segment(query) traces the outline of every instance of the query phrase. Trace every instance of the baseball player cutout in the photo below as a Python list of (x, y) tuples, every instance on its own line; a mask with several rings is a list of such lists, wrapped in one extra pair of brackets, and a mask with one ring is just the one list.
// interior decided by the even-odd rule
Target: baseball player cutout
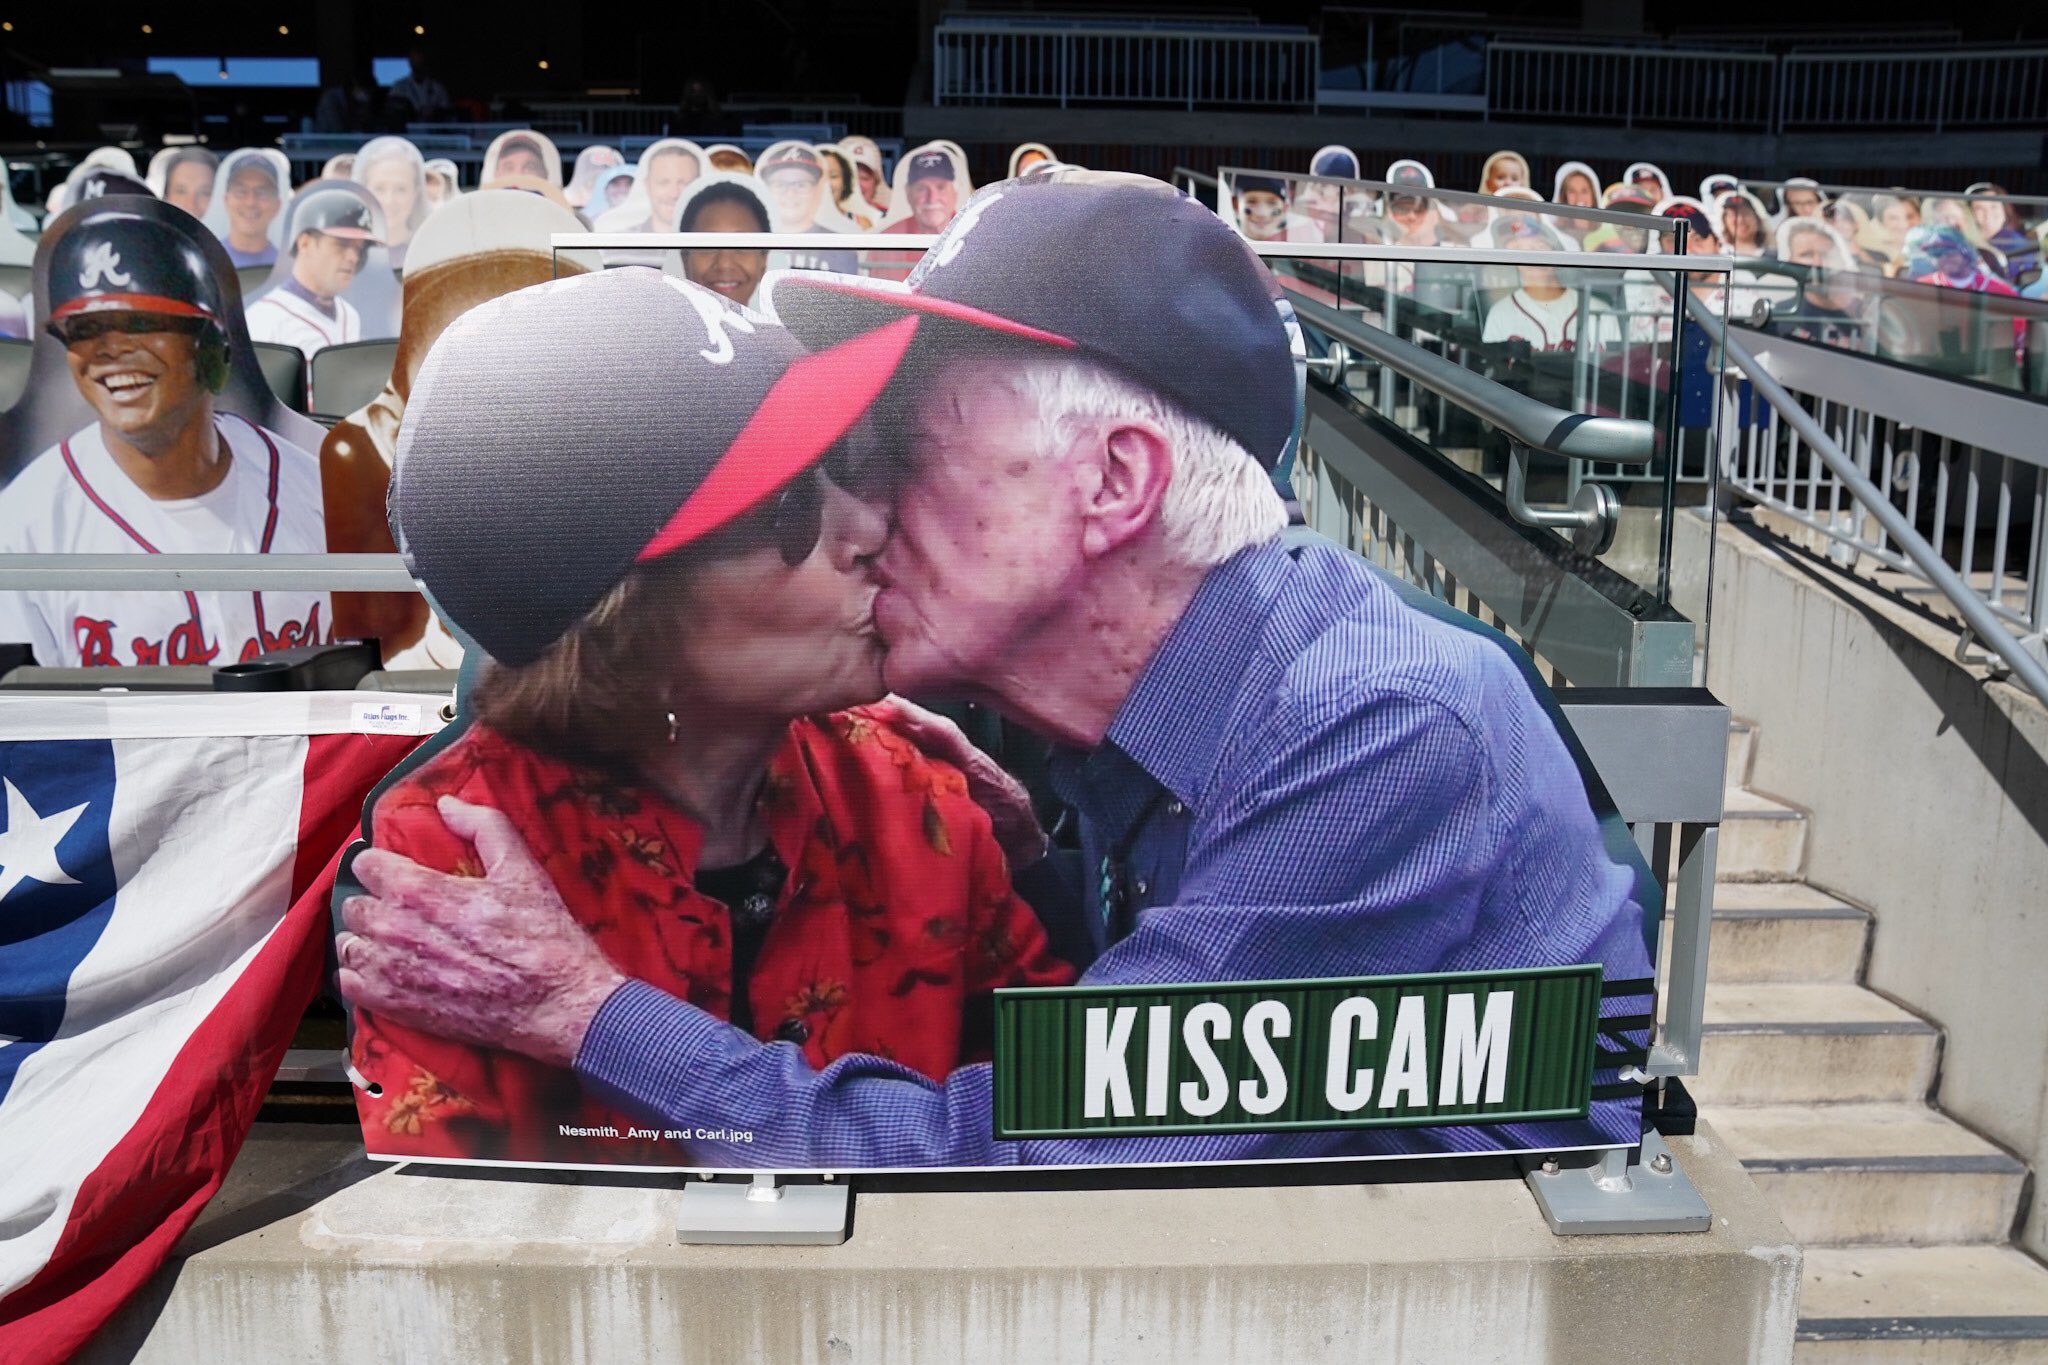
[[(243, 336), (233, 317), (238, 296), (222, 250), (192, 219), (155, 201), (116, 197), (79, 206), (46, 236), (37, 281), (54, 358), (38, 353), (34, 401), (63, 406), (66, 425), (77, 417), (55, 367), (62, 364), (94, 419), (62, 436), (27, 463), (0, 493), (0, 553), (317, 553), (325, 549), (318, 462), (301, 444), (242, 413), (271, 416), (269, 408), (244, 401), (253, 360), (234, 356)], [(44, 665), (222, 665), (330, 638), (328, 594), (302, 591), (133, 591), (47, 589), (0, 593), (0, 642), (30, 644)], [(19, 412), (7, 414), (11, 441), (38, 440), (36, 421)]]
[(246, 315), (253, 340), (296, 346), (309, 361), (315, 352), (326, 347), (361, 340), (365, 334), (361, 314), (344, 295), (363, 268), (371, 246), (382, 244), (371, 205), (338, 186), (316, 191), (294, 206), (289, 244), (290, 272), (247, 305)]

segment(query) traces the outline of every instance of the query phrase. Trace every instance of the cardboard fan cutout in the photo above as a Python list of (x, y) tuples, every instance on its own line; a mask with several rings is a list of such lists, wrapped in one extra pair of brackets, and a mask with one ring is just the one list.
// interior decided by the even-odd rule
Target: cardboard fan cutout
[(594, 183), (591, 196), (579, 214), (585, 221), (594, 225), (610, 212), (624, 207), (632, 193), (637, 179), (634, 166), (619, 165), (607, 168), (599, 174)]
[[(783, 141), (768, 146), (756, 164), (756, 176), (766, 192), (774, 232), (811, 235), (827, 239), (854, 230), (854, 225), (832, 204), (826, 180), (824, 159), (811, 145), (797, 141)], [(789, 253), (789, 268), (828, 271), (849, 275), (858, 273), (859, 263), (856, 252), (821, 247)]]
[(483, 159), (479, 182), (480, 187), (488, 188), (501, 178), (520, 176), (539, 177), (559, 190), (563, 183), (560, 153), (551, 139), (529, 128), (503, 132), (490, 143)]
[(282, 239), (284, 207), (291, 197), (290, 166), (280, 149), (272, 148), (243, 148), (230, 153), (217, 168), (214, 196), (203, 221), (225, 244), (230, 260), (238, 269), (275, 263)]
[(603, 145), (592, 145), (584, 148), (577, 155), (570, 181), (563, 189), (570, 206), (580, 213), (584, 210), (603, 172), (624, 162), (617, 148)]
[(33, 234), (39, 231), (39, 222), (30, 210), (17, 202), (12, 192), (10, 176), (0, 174), (0, 234), (10, 226), (16, 231), (23, 234)]
[(203, 220), (206, 216), (217, 187), (216, 176), (220, 159), (212, 151), (199, 145), (162, 149), (152, 157), (146, 180), (149, 190), (158, 197)]
[[(755, 176), (713, 171), (692, 184), (678, 203), (673, 230), (680, 232), (770, 232), (769, 190)], [(751, 307), (768, 271), (789, 268), (790, 252), (746, 248), (721, 248), (664, 252), (663, 271), (710, 290), (740, 307)]]
[[(0, 420), (0, 553), (317, 553), (325, 548), (316, 450), (321, 430), (277, 401), (258, 367), (244, 322), (236, 275), (217, 239), (183, 211), (148, 196), (116, 196), (78, 205), (49, 225), (34, 264), (35, 350), (24, 398)], [(330, 634), (327, 594), (311, 592), (117, 592), (53, 589), (0, 594), (0, 640), (31, 643), (44, 665), (232, 664), (271, 650), (321, 642)]]
[(397, 278), (389, 261), (382, 211), (374, 195), (355, 181), (320, 179), (300, 187), (283, 214), (282, 248), (267, 283), (251, 294), (246, 310), (251, 333), (257, 340), (297, 346), (308, 358), (326, 346), (397, 336), (400, 298)]
[(975, 191), (964, 155), (939, 142), (931, 142), (907, 152), (897, 163), (889, 211), (880, 230), (887, 232), (930, 234), (942, 231)]
[[(386, 497), (408, 395), (431, 345), (454, 320), (483, 301), (553, 278), (557, 265), (549, 243), (553, 233), (583, 231), (583, 223), (562, 206), (536, 194), (500, 189), (473, 193), (435, 213), (419, 231), (405, 271), (403, 321), (391, 377), (379, 396), (332, 427), (320, 447), (328, 546), (334, 552), (388, 553), (395, 549), (386, 514)], [(461, 649), (415, 593), (336, 593), (334, 603), (336, 631), (346, 638), (379, 638), (387, 665), (396, 668), (453, 668), (461, 661)], [(563, 274), (581, 273), (583, 267), (565, 256), (559, 265)]]
[[(935, 141), (907, 152), (896, 164), (890, 211), (878, 231), (893, 235), (928, 235), (943, 231), (974, 192), (964, 156)], [(904, 280), (920, 258), (917, 252), (873, 252), (866, 258), (870, 276), (887, 280)]]
[(1010, 178), (1017, 178), (1029, 172), (1034, 165), (1059, 161), (1057, 155), (1045, 144), (1037, 142), (1024, 142), (1015, 147), (1010, 155), (1008, 163), (1008, 174)]
[(54, 192), (49, 204), (52, 217), (80, 201), (73, 189), (80, 179), (95, 171), (109, 171), (146, 186), (143, 172), (137, 168), (131, 153), (117, 146), (101, 146), (86, 154), (68, 173), (64, 182)]
[(741, 174), (752, 173), (755, 160), (742, 149), (730, 143), (708, 144), (704, 149), (709, 169)]
[(392, 268), (402, 270), (409, 243), (434, 206), (427, 195), (425, 161), (417, 147), (404, 137), (386, 136), (372, 139), (357, 152), (350, 177), (371, 191), (383, 212), (386, 248)]
[(859, 182), (852, 159), (842, 147), (832, 142), (812, 146), (824, 167), (827, 196), (856, 232), (871, 232), (882, 216), (880, 209), (862, 197)]
[(616, 206), (601, 206), (595, 198), (584, 209), (600, 232), (671, 232), (677, 203), (687, 188), (707, 171), (709, 164), (705, 150), (687, 139), (663, 137), (647, 146), (632, 169), (632, 184), (623, 201)]
[(461, 197), (464, 192), (461, 187), (459, 167), (449, 158), (433, 158), (425, 162), (428, 201), (435, 207)]
[(874, 140), (863, 135), (850, 135), (841, 139), (838, 145), (853, 162), (859, 196), (877, 210), (878, 221), (887, 213), (891, 199), (891, 184), (885, 169), (879, 147)]
[(33, 216), (19, 206), (13, 198), (8, 176), (0, 173), (0, 266), (28, 266), (33, 260), (37, 243), (31, 234), (37, 230)]

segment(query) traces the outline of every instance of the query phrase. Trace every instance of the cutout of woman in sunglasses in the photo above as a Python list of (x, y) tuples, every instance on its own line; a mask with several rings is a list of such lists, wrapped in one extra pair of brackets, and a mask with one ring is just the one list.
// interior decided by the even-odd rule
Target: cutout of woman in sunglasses
[[(994, 989), (1071, 982), (1030, 908), (1012, 892), (1008, 862), (1044, 851), (1021, 787), (1013, 791), (1033, 848), (1005, 848), (966, 773), (921, 751), (938, 719), (884, 698), (873, 564), (887, 537), (886, 478), (858, 423), (907, 354), (910, 328), (885, 329), (809, 354), (781, 327), (686, 281), (625, 267), (526, 289), (477, 306), (441, 335), (412, 390), (391, 507), (400, 544), (442, 615), (490, 658), (465, 688), (454, 739), (372, 799), (368, 840), (445, 874), (491, 866), (499, 845), (462, 815), (486, 805), (508, 817), (578, 919), (614, 963), (765, 1041), (793, 1042), (819, 1068), (848, 1053), (882, 1054), (935, 1079), (990, 1052)], [(569, 1066), (443, 1039), (362, 1011), (352, 1044), (367, 1151), (383, 1157), (688, 1166), (688, 1133), (646, 1130), (584, 1089)], [(349, 955), (386, 951), (352, 935), (342, 940), (344, 972), (368, 965)], [(589, 386), (589, 372), (619, 376), (619, 385)]]

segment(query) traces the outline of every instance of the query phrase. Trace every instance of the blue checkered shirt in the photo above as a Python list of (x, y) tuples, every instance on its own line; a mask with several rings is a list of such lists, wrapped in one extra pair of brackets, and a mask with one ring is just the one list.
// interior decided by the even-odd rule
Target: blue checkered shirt
[[(1363, 560), (1331, 547), (1288, 548), (1277, 542), (1247, 550), (1210, 572), (1091, 753), (1060, 756), (1053, 780), (1081, 817), (1088, 919), (1107, 947), (1081, 977), (1087, 985), (1321, 978), (1601, 962), (1609, 982), (1650, 977), (1633, 872), (1609, 858), (1585, 786), (1554, 724), (1498, 638), (1432, 618), (1404, 604)], [(637, 982), (616, 990), (596, 1015), (574, 1065), (601, 1097), (682, 1129), (750, 1132), (752, 1142), (696, 1141), (697, 1159), (759, 1170), (1283, 1159), (1632, 1144), (1640, 1134), (1641, 1098), (1595, 1100), (1589, 1120), (1489, 1126), (1008, 1141), (993, 1138), (991, 1066), (965, 1065), (940, 1082), (865, 1054), (812, 1070), (795, 1044), (762, 1042), (663, 992)], [(1112, 852), (1113, 907), (1105, 914), (1096, 868)], [(1646, 1013), (1647, 996), (1607, 1000), (1606, 1014)]]

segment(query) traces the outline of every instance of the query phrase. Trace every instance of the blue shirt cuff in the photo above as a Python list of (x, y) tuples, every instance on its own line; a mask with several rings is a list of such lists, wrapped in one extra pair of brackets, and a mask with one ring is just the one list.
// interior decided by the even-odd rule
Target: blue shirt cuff
[(635, 980), (622, 985), (606, 999), (591, 1022), (574, 1061), (574, 1071), (605, 1099), (667, 1118), (674, 1117), (692, 1062), (710, 1040), (731, 1026), (649, 984)]

